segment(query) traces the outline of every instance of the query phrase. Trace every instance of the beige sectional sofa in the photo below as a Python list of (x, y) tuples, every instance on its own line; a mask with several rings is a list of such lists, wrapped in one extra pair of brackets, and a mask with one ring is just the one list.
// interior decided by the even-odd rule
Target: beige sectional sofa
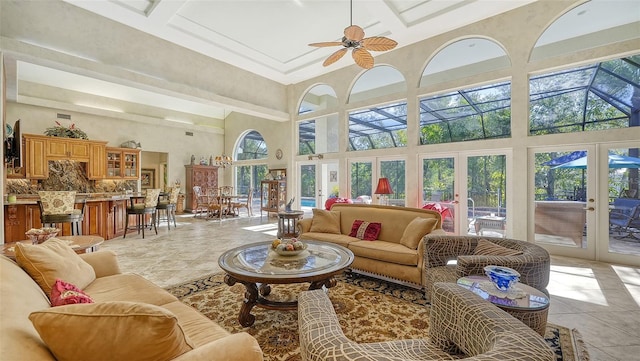
[[(102, 251), (80, 255), (63, 256), (59, 253), (48, 260), (41, 254), (25, 259), (20, 259), (16, 248), (16, 257), (24, 269), (14, 261), (4, 256), (0, 256), (0, 360), (116, 360), (224, 360), (263, 360), (262, 352), (256, 340), (247, 333), (230, 334), (220, 326), (156, 285), (138, 275), (121, 273), (114, 252)], [(69, 283), (88, 285), (79, 288), (91, 297), (95, 303), (67, 305), (52, 307), (44, 287), (50, 287), (51, 277), (65, 277)], [(41, 245), (28, 247), (44, 247), (50, 240)], [(50, 268), (58, 263), (61, 269)], [(67, 252), (58, 244), (57, 249)], [(34, 278), (29, 275), (38, 272)]]
[[(335, 203), (332, 207), (328, 217), (326, 211), (314, 209), (314, 218), (300, 220), (297, 225), (301, 240), (315, 240), (331, 242), (348, 248), (354, 253), (355, 259), (351, 266), (352, 270), (416, 287), (422, 289), (422, 281), (424, 246), (423, 237), (427, 234), (444, 234), (440, 213), (434, 211), (414, 208), (360, 204), (351, 204)], [(380, 232), (376, 240), (371, 241), (349, 236), (355, 220), (362, 220), (368, 222), (376, 222), (381, 224)], [(326, 224), (332, 214), (337, 221), (337, 229)]]
[(299, 296), (298, 315), (300, 346), (302, 359), (308, 361), (357, 360), (400, 361), (451, 360), (457, 359), (493, 361), (551, 361), (556, 359), (554, 354), (543, 338), (524, 324), (497, 307), (453, 283), (435, 283), (428, 330), (424, 338), (362, 344), (350, 340), (344, 334), (330, 299), (323, 290), (305, 291)]

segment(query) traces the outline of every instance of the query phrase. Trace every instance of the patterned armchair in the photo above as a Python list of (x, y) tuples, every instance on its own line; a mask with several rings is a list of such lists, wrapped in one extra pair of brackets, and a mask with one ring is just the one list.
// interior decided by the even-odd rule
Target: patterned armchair
[[(547, 294), (546, 288), (549, 282), (550, 272), (550, 256), (545, 249), (532, 243), (513, 239), (488, 237), (470, 236), (436, 235), (425, 235), (423, 282), (427, 298), (430, 298), (432, 286), (437, 282), (456, 282), (458, 278), (471, 275), (484, 275), (484, 267), (488, 265), (499, 265), (514, 269), (520, 273), (520, 282), (535, 288)], [(478, 244), (488, 241), (497, 246), (493, 249), (485, 246), (481, 253)], [(456, 260), (455, 265), (448, 262)], [(520, 253), (510, 255), (507, 253)]]
[(469, 360), (553, 361), (555, 357), (543, 338), (524, 324), (488, 302), (480, 299), (469, 291), (454, 284), (437, 283), (433, 287), (433, 296), (430, 314), (429, 338), (360, 344), (350, 340), (343, 333), (331, 301), (323, 290), (318, 290), (302, 292), (299, 297), (298, 314), (300, 345), (302, 359), (306, 361), (368, 360), (385, 361), (449, 360), (462, 358)]

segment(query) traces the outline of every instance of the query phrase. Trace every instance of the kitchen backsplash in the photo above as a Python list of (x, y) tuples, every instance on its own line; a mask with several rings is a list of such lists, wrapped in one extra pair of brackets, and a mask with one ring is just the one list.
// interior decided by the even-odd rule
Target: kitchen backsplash
[(6, 192), (12, 194), (36, 194), (40, 190), (57, 190), (70, 191), (74, 190), (80, 193), (104, 193), (133, 191), (137, 191), (137, 180), (111, 180), (93, 181), (88, 179), (82, 163), (63, 160), (61, 161), (49, 162), (49, 178), (38, 181), (38, 183), (32, 185), (30, 181), (25, 179), (7, 179)]

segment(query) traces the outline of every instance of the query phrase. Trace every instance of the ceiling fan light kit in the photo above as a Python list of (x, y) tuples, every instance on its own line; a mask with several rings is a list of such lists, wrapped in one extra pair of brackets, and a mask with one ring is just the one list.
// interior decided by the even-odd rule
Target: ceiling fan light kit
[(364, 38), (365, 34), (364, 30), (357, 25), (353, 25), (352, 16), (353, 1), (351, 0), (351, 25), (344, 29), (344, 35), (341, 42), (322, 42), (309, 44), (309, 46), (319, 47), (340, 46), (344, 47), (329, 56), (323, 63), (325, 67), (330, 65), (342, 58), (348, 49), (352, 49), (352, 56), (356, 64), (363, 68), (368, 69), (372, 68), (375, 63), (370, 51), (385, 51), (393, 49), (397, 46), (397, 42), (389, 38), (377, 36), (375, 37)]

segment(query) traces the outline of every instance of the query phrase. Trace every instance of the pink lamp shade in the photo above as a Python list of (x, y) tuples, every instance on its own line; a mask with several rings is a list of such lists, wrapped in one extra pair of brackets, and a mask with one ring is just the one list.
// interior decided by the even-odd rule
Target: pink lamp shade
[(388, 178), (379, 178), (378, 184), (376, 189), (375, 194), (393, 194)]

